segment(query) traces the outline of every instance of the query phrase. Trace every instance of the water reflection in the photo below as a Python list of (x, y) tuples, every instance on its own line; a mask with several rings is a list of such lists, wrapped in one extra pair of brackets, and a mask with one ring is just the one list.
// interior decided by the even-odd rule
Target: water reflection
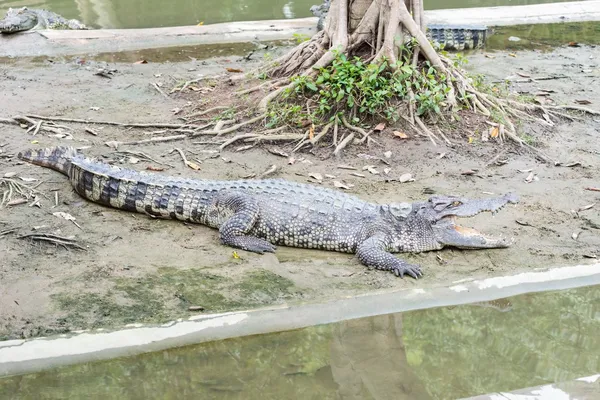
[(505, 391), (591, 375), (600, 372), (600, 286), (572, 290), (520, 296), (493, 302), (380, 316), (287, 332), (222, 341), (105, 362), (67, 367), (58, 370), (0, 380), (0, 399), (118, 398), (123, 399), (213, 399), (449, 399), (497, 391)]
[[(76, 18), (90, 26), (100, 28), (140, 28), (204, 24), (233, 21), (296, 18), (312, 16), (309, 10), (311, 5), (321, 3), (321, 0), (144, 0), (0, 0), (0, 13), (4, 13), (8, 8), (25, 6), (49, 9), (68, 18)], [(426, 8), (431, 9), (532, 4), (558, 2), (569, 0), (431, 0), (425, 2)]]

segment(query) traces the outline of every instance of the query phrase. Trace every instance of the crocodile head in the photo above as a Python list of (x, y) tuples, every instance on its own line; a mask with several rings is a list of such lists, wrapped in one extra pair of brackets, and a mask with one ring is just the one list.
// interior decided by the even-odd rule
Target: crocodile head
[(18, 9), (10, 8), (4, 18), (0, 20), (0, 33), (13, 33), (33, 29), (38, 23), (38, 17), (36, 13), (24, 7)]
[(493, 216), (508, 203), (516, 204), (519, 200), (517, 195), (510, 193), (503, 196), (483, 199), (468, 199), (452, 196), (432, 196), (427, 203), (423, 203), (420, 214), (432, 223), (435, 238), (441, 247), (450, 246), (463, 249), (496, 248), (510, 247), (512, 240), (487, 236), (475, 229), (461, 226), (457, 224), (457, 218), (463, 218), (472, 217), (483, 212), (491, 212)]
[(512, 244), (512, 240), (488, 236), (474, 229), (461, 226), (457, 224), (457, 219), (471, 217), (486, 211), (495, 214), (508, 203), (518, 203), (518, 197), (514, 194), (508, 194), (503, 196), (483, 199), (469, 199), (453, 196), (432, 196), (426, 202), (410, 203), (391, 205), (389, 209), (394, 216), (396, 220), (403, 220), (395, 245), (400, 250), (417, 252), (440, 249), (449, 246), (465, 249), (499, 248), (508, 247)]

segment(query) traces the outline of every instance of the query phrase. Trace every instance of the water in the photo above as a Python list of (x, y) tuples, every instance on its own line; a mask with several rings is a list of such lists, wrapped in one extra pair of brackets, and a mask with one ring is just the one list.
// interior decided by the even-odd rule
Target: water
[(0, 399), (214, 399), (451, 399), (497, 391), (506, 391), (593, 375), (600, 371), (600, 286), (561, 291), (530, 294), (480, 304), (439, 308), (373, 317), (279, 333), (219, 341), (115, 360), (77, 365), (39, 373), (0, 379)]
[[(312, 16), (309, 10), (311, 5), (321, 3), (322, 0), (160, 0), (0, 0), (0, 13), (4, 14), (8, 8), (25, 6), (49, 9), (68, 18), (76, 18), (90, 26), (98, 28), (142, 28), (216, 23), (234, 21), (297, 18)], [(532, 4), (562, 2), (570, 0), (425, 0), (425, 8), (432, 9)]]

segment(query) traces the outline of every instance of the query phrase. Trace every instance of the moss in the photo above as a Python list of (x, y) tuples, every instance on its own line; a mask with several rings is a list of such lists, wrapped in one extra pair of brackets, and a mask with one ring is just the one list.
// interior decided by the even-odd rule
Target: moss
[(229, 311), (275, 303), (283, 298), (288, 298), (294, 295), (292, 281), (266, 270), (253, 271), (237, 280), (222, 276), (203, 272), (197, 269), (184, 269), (165, 267), (158, 269), (156, 273), (142, 278), (113, 278), (113, 288), (105, 293), (87, 292), (69, 293), (65, 292), (52, 295), (54, 306), (64, 313), (64, 325), (72, 329), (84, 329), (104, 327), (116, 327), (131, 323), (163, 323), (167, 321), (191, 315), (189, 306), (202, 306), (206, 312)]

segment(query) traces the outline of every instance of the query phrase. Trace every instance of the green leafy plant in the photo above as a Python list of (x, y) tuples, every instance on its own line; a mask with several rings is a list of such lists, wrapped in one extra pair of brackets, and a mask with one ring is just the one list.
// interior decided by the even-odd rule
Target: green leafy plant
[(301, 120), (327, 119), (332, 120), (341, 114), (350, 115), (352, 121), (356, 123), (367, 117), (374, 117), (395, 120), (399, 118), (398, 109), (399, 104), (404, 101), (411, 101), (410, 92), (414, 95), (413, 99), (417, 115), (440, 114), (450, 88), (447, 84), (445, 76), (428, 63), (415, 67), (407, 58), (391, 66), (385, 59), (380, 63), (367, 63), (358, 57), (349, 58), (342, 53), (338, 53), (331, 65), (320, 69), (315, 77), (299, 76), (293, 78), (294, 85), (283, 94), (284, 103), (297, 103), (309, 101), (312, 107), (310, 112), (306, 112), (306, 107), (294, 108), (284, 107), (280, 104), (276, 105), (271, 112), (279, 118), (285, 114), (293, 120), (299, 120), (293, 113), (302, 111)]

